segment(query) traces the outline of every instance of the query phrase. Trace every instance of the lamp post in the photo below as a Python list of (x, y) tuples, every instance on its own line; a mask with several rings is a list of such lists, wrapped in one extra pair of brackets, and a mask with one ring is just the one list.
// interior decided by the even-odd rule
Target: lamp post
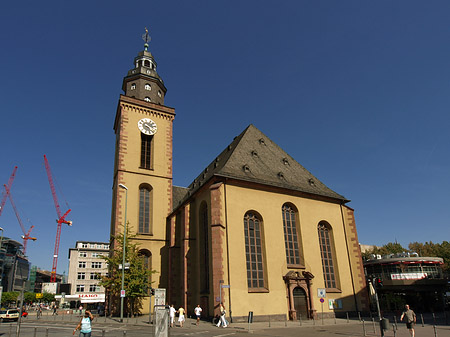
[(120, 296), (121, 296), (120, 318), (120, 322), (123, 322), (123, 317), (124, 295), (124, 276), (125, 264), (126, 244), (127, 224), (127, 219), (126, 221), (127, 213), (127, 196), (128, 188), (124, 185), (119, 183), (119, 187), (125, 189), (126, 193), (125, 204), (125, 213), (124, 224), (123, 245), (123, 252), (122, 271), (121, 292)]

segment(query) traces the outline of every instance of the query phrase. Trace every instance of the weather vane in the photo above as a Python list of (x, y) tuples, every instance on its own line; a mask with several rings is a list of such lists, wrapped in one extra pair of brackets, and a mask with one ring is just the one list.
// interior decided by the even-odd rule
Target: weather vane
[(149, 43), (151, 39), (148, 32), (148, 30), (145, 26), (145, 34), (142, 35), (142, 39), (143, 39), (145, 43), (144, 45), (144, 49), (147, 51), (149, 45), (147, 44)]

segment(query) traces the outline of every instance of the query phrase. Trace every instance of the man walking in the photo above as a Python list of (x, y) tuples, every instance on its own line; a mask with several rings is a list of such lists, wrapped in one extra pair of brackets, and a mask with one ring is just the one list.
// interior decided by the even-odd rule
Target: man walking
[(416, 315), (413, 310), (412, 311), (407, 303), (405, 306), (405, 310), (402, 314), (400, 318), (400, 320), (403, 320), (404, 317), (406, 317), (406, 325), (408, 330), (409, 330), (411, 337), (414, 337), (415, 335), (414, 326), (416, 322)]
[(196, 317), (197, 318), (196, 325), (199, 325), (199, 323), (201, 316), (202, 309), (199, 304), (198, 304), (196, 308), (194, 310)]

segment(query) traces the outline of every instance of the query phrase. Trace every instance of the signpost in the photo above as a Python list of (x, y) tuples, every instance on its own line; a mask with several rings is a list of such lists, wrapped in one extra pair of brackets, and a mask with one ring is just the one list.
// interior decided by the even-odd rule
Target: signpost
[(125, 290), (121, 290), (120, 297), (123, 298), (125, 297)]
[(324, 288), (318, 288), (318, 296), (320, 299), (322, 310), (322, 325), (324, 325), (324, 317), (323, 308), (323, 304), (325, 301), (326, 293), (326, 289)]

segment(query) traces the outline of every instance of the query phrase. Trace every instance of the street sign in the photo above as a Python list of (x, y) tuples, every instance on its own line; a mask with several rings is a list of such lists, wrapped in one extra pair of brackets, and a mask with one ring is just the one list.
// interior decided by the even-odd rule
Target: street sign
[(222, 288), (230, 288), (230, 285), (221, 285)]
[(38, 299), (43, 298), (43, 293), (36, 293), (36, 298)]
[(324, 288), (318, 288), (318, 297), (321, 298), (325, 298), (326, 296), (326, 289)]
[(324, 301), (324, 298), (320, 298), (320, 302), (323, 303), (324, 303), (325, 299)]
[(120, 297), (125, 297), (125, 290), (121, 290)]

